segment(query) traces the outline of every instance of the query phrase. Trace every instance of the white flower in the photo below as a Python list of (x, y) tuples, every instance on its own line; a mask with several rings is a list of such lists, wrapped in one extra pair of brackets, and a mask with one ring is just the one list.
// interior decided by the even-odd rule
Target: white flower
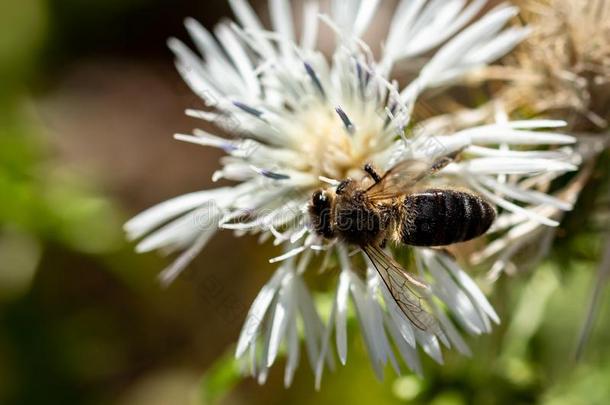
[[(237, 135), (231, 140), (198, 130), (192, 135), (175, 135), (180, 140), (221, 148), (228, 154), (213, 178), (234, 180), (238, 185), (180, 196), (141, 213), (124, 226), (131, 239), (142, 239), (136, 249), (142, 252), (160, 248), (185, 251), (161, 276), (163, 282), (171, 282), (218, 228), (233, 229), (236, 233), (253, 232), (284, 246), (285, 253), (269, 261), (282, 264), (253, 302), (237, 346), (237, 357), (246, 360), (250, 372), (263, 382), (283, 343), (287, 353), (285, 384), (289, 385), (299, 358), (299, 331), (301, 323), (309, 360), (319, 385), (324, 365), (334, 365), (331, 347), (335, 346), (342, 364), (347, 358), (346, 322), (348, 301), (353, 303), (375, 371), (381, 377), (383, 366), (389, 361), (398, 370), (400, 366), (390, 342), (394, 342), (400, 356), (411, 369), (421, 374), (417, 346), (437, 361), (442, 363), (441, 344), (466, 354), (470, 353), (456, 326), (444, 311), (446, 307), (462, 330), (472, 334), (488, 333), (499, 318), (472, 279), (446, 254), (432, 249), (412, 248), (416, 272), (431, 285), (423, 298), (438, 320), (438, 328), (423, 331), (414, 326), (398, 306), (367, 260), (348, 252), (349, 247), (338, 241), (323, 241), (308, 228), (307, 204), (314, 189), (332, 186), (348, 176), (363, 177), (362, 166), (368, 162), (385, 169), (407, 157), (433, 158), (463, 149), (464, 160), (448, 165), (434, 180), (441, 184), (470, 186), (504, 210), (544, 223), (547, 219), (516, 204), (529, 192), (517, 186), (498, 194), (498, 175), (522, 179), (540, 173), (562, 173), (575, 168), (562, 154), (507, 149), (498, 145), (514, 145), (520, 149), (572, 143), (571, 136), (532, 130), (562, 126), (558, 121), (518, 121), (467, 128), (454, 133), (431, 133), (425, 126), (409, 131), (411, 109), (417, 98), (427, 88), (444, 85), (506, 53), (526, 35), (527, 29), (501, 29), (518, 10), (502, 4), (463, 30), (464, 26), (480, 11), (486, 1), (401, 1), (392, 21), (379, 64), (360, 38), (374, 16), (378, 1), (332, 1), (332, 16), (320, 16), (317, 1), (303, 2), (303, 31), (297, 46), (290, 3), (286, 0), (269, 1), (274, 32), (265, 31), (250, 6), (243, 0), (234, 0), (230, 2), (241, 25), (222, 23), (215, 28), (215, 38), (191, 18), (185, 23), (203, 59), (174, 38), (168, 44), (176, 55), (176, 66), (189, 85), (214, 111), (187, 111), (191, 115), (210, 121)], [(323, 270), (334, 257), (338, 258), (340, 272), (328, 324), (324, 326), (302, 276), (310, 267), (311, 256), (324, 252)], [(447, 40), (403, 90), (389, 76), (393, 66), (430, 51)], [(320, 20), (336, 31), (337, 45), (329, 61), (314, 48)], [(367, 270), (365, 280), (355, 270)]]

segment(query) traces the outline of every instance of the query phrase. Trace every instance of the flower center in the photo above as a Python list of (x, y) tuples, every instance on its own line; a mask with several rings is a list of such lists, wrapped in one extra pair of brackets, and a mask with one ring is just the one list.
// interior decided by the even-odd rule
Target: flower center
[(303, 133), (300, 139), (304, 140), (300, 145), (303, 154), (307, 160), (307, 170), (317, 176), (323, 176), (339, 180), (349, 177), (357, 177), (362, 175), (362, 168), (384, 145), (379, 144), (382, 137), (384, 118), (369, 108), (346, 108), (345, 112), (355, 127), (350, 132), (336, 111), (326, 105), (321, 105), (309, 109), (303, 112), (301, 129)]

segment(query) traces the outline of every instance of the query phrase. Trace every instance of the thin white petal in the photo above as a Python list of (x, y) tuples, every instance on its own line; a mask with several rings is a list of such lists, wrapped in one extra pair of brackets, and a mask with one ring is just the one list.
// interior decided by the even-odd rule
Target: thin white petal
[(351, 275), (350, 291), (355, 305), (364, 341), (371, 360), (376, 377), (381, 381), (383, 377), (384, 353), (380, 352), (379, 347), (379, 341), (376, 340), (383, 331), (379, 331), (374, 321), (371, 305), (373, 303), (367, 297), (366, 291), (362, 281), (358, 279), (356, 275)]
[(371, 322), (375, 327), (376, 334), (375, 337), (378, 352), (382, 355), (382, 364), (385, 365), (387, 360), (389, 360), (396, 373), (400, 375), (400, 370), (386, 333), (383, 322), (383, 315), (384, 313), (377, 298), (378, 294), (379, 280), (378, 282), (377, 272), (370, 268), (367, 268), (367, 281), (366, 285), (367, 299), (370, 303), (371, 315)]
[(279, 256), (269, 259), (269, 263), (273, 263), (283, 261), (290, 258), (295, 256), (307, 249), (307, 246), (303, 245), (292, 249), (285, 253)]
[(492, 62), (510, 51), (525, 38), (530, 34), (531, 30), (528, 28), (519, 28), (513, 27), (503, 31), (487, 43), (472, 51), (469, 56), (471, 58), (471, 63), (482, 64)]
[(124, 228), (128, 235), (129, 239), (136, 239), (142, 236), (158, 226), (177, 216), (204, 204), (209, 201), (214, 200), (223, 200), (225, 196), (229, 194), (231, 190), (230, 186), (217, 189), (195, 192), (176, 197), (149, 208), (134, 217), (124, 224)]
[(467, 356), (471, 356), (472, 352), (462, 337), (453, 323), (445, 313), (441, 310), (434, 311), (442, 327), (444, 332), (450, 341), (453, 346), (462, 354)]
[(298, 332), (297, 329), (297, 322), (296, 313), (293, 312), (288, 321), (287, 332), (287, 358), (284, 379), (284, 383), (285, 387), (289, 387), (291, 384), (297, 367), (299, 362), (300, 349)]
[(428, 269), (435, 279), (435, 283), (432, 287), (435, 294), (438, 295), (457, 316), (458, 321), (473, 334), (480, 334), (485, 331), (485, 324), (479, 313), (470, 299), (455, 282), (440, 263), (438, 263), (434, 255), (426, 251), (423, 251), (423, 256)]
[(295, 42), (295, 37), (291, 7), (288, 0), (270, 0), (269, 5), (272, 23), (274, 29), (279, 35), (283, 39), (280, 43), (280, 48), (284, 57), (288, 57), (292, 49), (291, 44)]
[(279, 351), (280, 344), (285, 332), (288, 322), (288, 318), (291, 313), (291, 300), (294, 299), (294, 294), (290, 286), (292, 277), (290, 274), (283, 278), (281, 289), (278, 294), (278, 298), (275, 307), (274, 315), (271, 321), (272, 323), (271, 332), (269, 338), (269, 347), (266, 359), (266, 365), (271, 368)]
[(139, 253), (147, 252), (164, 247), (177, 248), (182, 248), (187, 245), (199, 235), (204, 235), (206, 241), (216, 232), (221, 215), (221, 209), (214, 204), (205, 204), (205, 205), (173, 221), (153, 232), (139, 243), (136, 247), (136, 251)]
[(486, 189), (470, 178), (469, 184), (477, 191), (492, 202), (501, 207), (507, 210), (515, 213), (524, 215), (530, 219), (544, 225), (555, 227), (559, 225), (558, 222), (545, 216), (539, 214), (529, 209), (526, 209), (499, 197)]
[(330, 315), (329, 314), (328, 324), (325, 329), (322, 341), (320, 352), (318, 357), (315, 363), (314, 373), (315, 377), (315, 389), (318, 391), (321, 385), (321, 381), (324, 369), (325, 360), (329, 352), (331, 336), (333, 329), (332, 325), (334, 324), (336, 315), (336, 298), (333, 303)]
[[(300, 276), (295, 279), (295, 288), (297, 292), (299, 307), (303, 319), (305, 340), (309, 363), (315, 373), (316, 371), (316, 365), (321, 353), (321, 336), (325, 327), (319, 317), (312, 298)], [(326, 357), (322, 356), (332, 368), (333, 365), (331, 353), (326, 353)]]
[(524, 150), (502, 149), (493, 148), (474, 145), (472, 145), (467, 148), (468, 153), (479, 156), (490, 157), (519, 158), (553, 159), (566, 161), (569, 157), (569, 153), (562, 150)]
[(377, 9), (380, 0), (361, 0), (358, 14), (354, 23), (354, 33), (358, 38), (364, 33), (373, 17)]
[(261, 35), (256, 35), (264, 30), (264, 28), (260, 22), (255, 12), (247, 0), (229, 0), (229, 3), (233, 11), (240, 22), (243, 26), (255, 35), (257, 44), (260, 46), (267, 57), (271, 57), (276, 54), (269, 41)]
[(350, 285), (350, 277), (346, 270), (342, 270), (340, 274), (336, 297), (336, 309), (335, 327), (337, 351), (341, 362), (344, 366), (346, 364), (347, 356), (347, 302)]
[(427, 333), (419, 330), (415, 330), (416, 334), (417, 340), (420, 344), (425, 352), (440, 365), (444, 363), (441, 350), (440, 345), (436, 336)]
[[(269, 368), (267, 365), (267, 360), (271, 341), (271, 337), (273, 322), (267, 322), (264, 326), (264, 334), (262, 338), (262, 348), (259, 360), (257, 381), (261, 386), (265, 383), (268, 376)], [(276, 305), (271, 305), (270, 312), (270, 318), (273, 319), (275, 314)]]
[(241, 93), (248, 99), (251, 97), (256, 97), (260, 95), (260, 87), (257, 80), (252, 63), (246, 52), (235, 34), (226, 24), (219, 24), (215, 30), (217, 37), (232, 60), (235, 64), (242, 80), (245, 85), (244, 91)]
[(282, 280), (287, 271), (287, 267), (280, 267), (263, 287), (253, 302), (249, 310), (237, 343), (236, 352), (236, 358), (241, 357), (247, 348), (252, 342), (258, 334), (259, 328), (262, 322)]
[(425, 82), (431, 81), (449, 67), (455, 66), (459, 66), (461, 60), (468, 51), (483, 39), (486, 39), (498, 32), (505, 23), (512, 17), (517, 14), (517, 8), (513, 7), (503, 7), (491, 12), (463, 31), (442, 47), (432, 58), (422, 70), (421, 76)]
[(416, 342), (414, 332), (410, 322), (398, 305), (388, 290), (386, 285), (382, 282), (380, 286), (384, 300), (388, 308), (388, 312), (392, 320), (398, 329), (403, 338), (408, 344), (414, 348), (416, 347)]
[(301, 47), (305, 50), (310, 50), (314, 48), (316, 43), (318, 31), (318, 24), (319, 20), (318, 17), (319, 3), (315, 0), (305, 0), (303, 6), (303, 22), (301, 43)]
[(562, 120), (547, 120), (534, 119), (530, 120), (519, 120), (511, 121), (507, 122), (507, 125), (515, 129), (524, 129), (547, 128), (554, 128), (565, 127), (567, 124), (567, 122)]
[(437, 258), (448, 268), (453, 275), (475, 301), (480, 308), (498, 325), (501, 320), (483, 293), (472, 279), (453, 261), (441, 254), (436, 254)]
[(557, 171), (561, 172), (566, 171), (572, 171), (578, 168), (569, 162), (548, 159), (526, 158), (504, 158), (498, 157), (496, 158), (476, 158), (460, 162), (458, 165), (461, 169), (473, 174), (537, 174), (546, 172)]
[(477, 180), (486, 187), (497, 191), (515, 200), (532, 204), (546, 204), (564, 211), (568, 211), (572, 209), (572, 205), (557, 198), (541, 192), (531, 189), (526, 190), (509, 183), (501, 183), (489, 176), (478, 176)]
[(468, 129), (461, 131), (455, 134), (461, 136), (466, 135), (470, 137), (470, 143), (485, 144), (504, 143), (510, 145), (526, 145), (559, 144), (573, 144), (576, 140), (573, 136), (557, 133), (518, 130), (507, 127), (491, 125), (492, 126), (481, 126)]
[(407, 343), (393, 321), (386, 315), (384, 319), (386, 327), (392, 336), (393, 340), (401, 355), (401, 356), (410, 369), (420, 376), (424, 375), (423, 374), (421, 363), (416, 349)]
[(207, 243), (212, 234), (213, 233), (202, 233), (190, 247), (180, 254), (180, 256), (167, 268), (162, 271), (159, 275), (159, 279), (162, 285), (166, 286), (173, 282), (184, 269), (203, 248)]

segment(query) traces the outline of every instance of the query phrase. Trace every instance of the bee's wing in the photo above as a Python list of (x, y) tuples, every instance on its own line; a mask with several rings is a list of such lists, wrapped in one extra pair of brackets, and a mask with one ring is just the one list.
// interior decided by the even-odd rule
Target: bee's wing
[(418, 329), (436, 334), (440, 336), (442, 333), (434, 316), (426, 310), (422, 303), (422, 299), (414, 289), (415, 287), (424, 288), (429, 288), (426, 284), (414, 276), (408, 273), (391, 257), (386, 254), (378, 247), (369, 245), (362, 248), (373, 264), (396, 303), (404, 314)]
[(370, 186), (366, 191), (366, 195), (372, 200), (382, 200), (392, 198), (406, 194), (408, 189), (428, 175), (432, 174), (443, 168), (453, 160), (454, 154), (441, 157), (435, 160), (417, 159), (408, 159), (400, 161), (386, 172), (378, 182)]

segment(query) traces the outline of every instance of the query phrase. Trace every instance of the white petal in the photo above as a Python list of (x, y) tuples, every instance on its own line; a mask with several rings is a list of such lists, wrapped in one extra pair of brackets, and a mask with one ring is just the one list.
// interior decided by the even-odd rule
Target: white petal
[(291, 44), (295, 42), (295, 37), (291, 7), (288, 0), (270, 0), (269, 5), (272, 23), (275, 32), (277, 32), (282, 39), (280, 42), (280, 48), (284, 57), (288, 57), (290, 54), (292, 49)]
[(412, 371), (421, 376), (423, 375), (421, 363), (416, 349), (407, 343), (393, 321), (387, 316), (384, 318), (386, 327), (392, 336), (393, 340), (401, 355), (404, 361)]
[(380, 331), (375, 321), (373, 311), (371, 307), (373, 304), (372, 300), (368, 299), (365, 287), (362, 282), (356, 275), (350, 274), (351, 278), (350, 289), (358, 317), (364, 341), (371, 360), (376, 377), (381, 381), (383, 378), (383, 366), (385, 363), (384, 353), (380, 351), (379, 340), (381, 333), (385, 333), (383, 329)]
[(296, 256), (308, 248), (309, 247), (304, 245), (292, 249), (285, 253), (279, 256), (269, 259), (269, 263), (273, 263), (283, 261)]
[(184, 134), (175, 134), (174, 139), (204, 146), (209, 146), (227, 150), (233, 147), (231, 143), (225, 139), (209, 134), (204, 134), (196, 136), (192, 135)]
[(242, 25), (250, 29), (257, 31), (263, 31), (264, 29), (256, 13), (252, 8), (250, 4), (247, 0), (229, 0), (229, 3), (233, 11)]
[(350, 278), (347, 270), (343, 270), (340, 274), (337, 290), (336, 299), (336, 310), (335, 327), (337, 351), (341, 362), (344, 366), (346, 364), (347, 354), (347, 332), (346, 328), (347, 324), (347, 302), (350, 285)]
[(519, 158), (525, 158), (552, 159), (565, 161), (569, 159), (569, 153), (562, 150), (527, 150), (499, 149), (473, 145), (472, 145), (467, 148), (468, 153), (479, 156), (490, 157)]
[[(201, 55), (205, 57), (205, 62), (204, 67), (207, 74), (206, 79), (227, 94), (235, 94), (240, 91), (235, 85), (239, 80), (239, 76), (232, 65), (227, 58), (225, 53), (221, 49), (214, 37), (200, 24), (195, 20), (188, 17), (185, 21), (185, 25), (195, 44)], [(173, 51), (178, 54), (185, 54), (184, 50), (177, 52)], [(224, 80), (218, 80), (221, 76)], [(222, 72), (222, 76), (218, 75)], [(175, 47), (170, 48), (175, 49)]]
[(408, 39), (407, 32), (413, 25), (413, 21), (427, 0), (401, 0), (394, 13), (389, 29), (386, 43), (384, 49), (384, 56), (381, 63), (384, 67), (382, 72), (389, 72), (394, 59), (399, 57), (403, 51), (402, 47), (405, 46), (404, 42)]
[(546, 128), (553, 128), (564, 127), (567, 125), (566, 121), (560, 120), (551, 120), (535, 119), (530, 120), (520, 120), (510, 121), (506, 123), (509, 127), (516, 129), (523, 129)]
[(136, 245), (136, 252), (141, 253), (147, 252), (164, 247), (169, 247), (170, 249), (183, 248), (200, 235), (205, 235), (206, 242), (216, 231), (222, 213), (219, 207), (212, 203), (209, 203), (173, 221), (153, 232)]
[(379, 285), (376, 271), (368, 267), (367, 272), (367, 281), (366, 286), (367, 298), (370, 302), (371, 314), (371, 320), (375, 326), (376, 333), (375, 342), (377, 345), (377, 349), (383, 356), (382, 364), (385, 365), (386, 361), (389, 360), (397, 374), (400, 374), (400, 370), (386, 333), (383, 322), (383, 315), (384, 313), (377, 298)]
[(417, 346), (413, 329), (409, 320), (400, 308), (388, 290), (386, 285), (382, 282), (380, 286), (388, 311), (392, 321), (396, 326), (404, 340), (411, 346), (414, 348)]
[(315, 47), (318, 31), (318, 21), (319, 3), (315, 0), (305, 0), (303, 4), (303, 23), (302, 30), (301, 47), (305, 50), (311, 50)]
[(568, 211), (572, 209), (572, 205), (550, 195), (531, 189), (523, 189), (515, 185), (508, 183), (501, 183), (489, 176), (477, 176), (477, 180), (486, 187), (490, 189), (495, 190), (515, 200), (532, 204), (546, 204), (564, 211)]
[(430, 252), (422, 251), (429, 272), (434, 276), (435, 282), (432, 287), (433, 292), (443, 300), (452, 312), (456, 314), (458, 320), (466, 329), (475, 334), (480, 334), (485, 331), (485, 324), (479, 313), (469, 298), (459, 287), (442, 266)]
[(262, 50), (262, 51), (267, 58), (273, 57), (275, 55), (275, 51), (269, 42), (264, 36), (259, 34), (265, 29), (247, 0), (229, 0), (229, 3), (232, 9), (240, 23), (255, 36), (257, 44)]
[(333, 329), (332, 325), (335, 323), (336, 311), (336, 298), (333, 303), (330, 315), (329, 314), (328, 324), (325, 329), (319, 356), (318, 357), (316, 362), (314, 371), (315, 379), (315, 388), (317, 391), (320, 389), (322, 376), (323, 374), (325, 361), (327, 356), (329, 353), (330, 342), (331, 336)]
[(519, 43), (528, 36), (531, 30), (527, 28), (518, 28), (514, 27), (505, 30), (485, 44), (471, 51), (468, 56), (472, 64), (484, 64), (492, 62), (511, 51)]
[(472, 353), (468, 346), (460, 334), (457, 330), (453, 323), (443, 311), (438, 309), (435, 312), (438, 319), (442, 327), (444, 332), (450, 341), (453, 346), (462, 354), (470, 357)]
[[(295, 288), (297, 292), (299, 307), (303, 320), (305, 342), (309, 361), (313, 371), (316, 372), (316, 365), (321, 353), (321, 338), (324, 328), (313, 302), (313, 300), (300, 276), (295, 279)], [(332, 356), (326, 356), (325, 360), (332, 366)]]
[(173, 282), (184, 269), (205, 246), (213, 233), (203, 233), (198, 237), (190, 247), (180, 254), (180, 256), (168, 267), (159, 274), (159, 279), (162, 285), (166, 286)]
[[(450, 38), (478, 13), (485, 4), (487, 0), (478, 0), (470, 2), (466, 8), (464, 8), (465, 0), (437, 0), (427, 4), (426, 10), (418, 19), (418, 24), (412, 29), (407, 38), (409, 43), (402, 56), (412, 56), (421, 54), (430, 50)], [(424, 18), (429, 15), (432, 18)]]
[(474, 17), (480, 12), (483, 7), (487, 2), (487, 0), (473, 0), (464, 8), (458, 17), (452, 21), (450, 26), (448, 27), (447, 31), (451, 33), (449, 36), (456, 32), (460, 29)]
[[(428, 157), (435, 156), (439, 153), (444, 154), (459, 150), (474, 144), (483, 145), (488, 144), (495, 145), (499, 144), (514, 145), (544, 145), (567, 144), (575, 142), (575, 138), (569, 135), (530, 131), (521, 131), (508, 128), (484, 127), (476, 127), (457, 132), (451, 135), (436, 135), (432, 137), (421, 137), (416, 139), (413, 143), (413, 148), (417, 156), (422, 155)], [(400, 149), (398, 142), (396, 148)]]
[(495, 311), (483, 293), (472, 279), (453, 261), (441, 254), (436, 254), (437, 257), (453, 275), (476, 303), (496, 324), (500, 324), (500, 319)]
[(422, 80), (427, 83), (431, 81), (449, 67), (459, 66), (463, 57), (467, 54), (469, 50), (481, 42), (481, 39), (486, 39), (498, 32), (505, 23), (512, 17), (517, 14), (517, 8), (513, 7), (503, 7), (489, 13), (456, 36), (439, 50), (421, 71)]
[(296, 299), (293, 289), (291, 287), (291, 280), (292, 276), (288, 273), (284, 278), (280, 289), (275, 307), (274, 315), (271, 321), (272, 323), (271, 332), (269, 338), (269, 348), (267, 353), (266, 362), (268, 368), (272, 366), (278, 353), (280, 344), (286, 330), (287, 324), (292, 311), (290, 306), (293, 306), (292, 300)]
[(295, 372), (299, 362), (300, 348), (299, 338), (297, 328), (297, 320), (296, 313), (293, 312), (288, 321), (287, 330), (287, 358), (285, 370), (284, 381), (285, 388), (291, 385)]
[(415, 330), (416, 334), (417, 340), (420, 344), (425, 352), (440, 365), (444, 363), (440, 346), (436, 336), (427, 333), (419, 330)]
[(526, 158), (505, 158), (497, 157), (495, 158), (476, 158), (463, 161), (458, 164), (460, 169), (472, 174), (537, 174), (546, 172), (557, 171), (561, 172), (566, 171), (572, 171), (578, 168), (569, 162), (548, 159)]
[[(266, 322), (265, 326), (264, 335), (262, 338), (263, 347), (262, 348), (258, 366), (258, 376), (257, 381), (261, 386), (265, 383), (268, 376), (269, 368), (267, 365), (267, 360), (271, 341), (271, 337), (273, 322)], [(276, 305), (271, 305), (270, 311), (270, 318), (273, 319), (275, 314)]]
[(362, 36), (362, 35), (368, 27), (377, 9), (380, 0), (361, 0), (359, 10), (356, 18), (354, 22), (354, 34), (358, 37)]
[(220, 24), (216, 27), (215, 32), (219, 40), (235, 65), (245, 86), (241, 94), (245, 97), (247, 102), (251, 98), (257, 98), (260, 94), (260, 87), (257, 80), (252, 63), (246, 52), (235, 34), (226, 24)]
[(147, 209), (134, 217), (124, 224), (124, 228), (128, 235), (129, 239), (136, 239), (142, 236), (158, 226), (177, 216), (213, 200), (225, 200), (231, 190), (230, 186), (216, 189), (196, 192), (183, 195), (166, 201)]
[[(521, 145), (564, 144), (572, 144), (577, 140), (572, 136), (563, 134), (546, 132), (518, 130), (501, 126), (491, 125), (489, 126), (481, 126), (467, 129), (454, 134), (458, 136), (466, 136), (470, 137), (470, 143), (483, 144), (493, 144), (504, 143), (510, 145)], [(443, 140), (437, 139), (441, 142)]]
[(538, 223), (553, 227), (560, 225), (557, 221), (539, 214), (532, 210), (523, 208), (502, 198), (499, 197), (480, 185), (471, 178), (468, 183), (477, 191), (493, 203), (509, 211), (517, 214), (521, 214)]
[(275, 295), (284, 276), (288, 270), (286, 265), (278, 269), (267, 283), (262, 288), (250, 307), (240, 334), (236, 349), (236, 358), (241, 357), (249, 345), (251, 344), (258, 334), (260, 326)]

